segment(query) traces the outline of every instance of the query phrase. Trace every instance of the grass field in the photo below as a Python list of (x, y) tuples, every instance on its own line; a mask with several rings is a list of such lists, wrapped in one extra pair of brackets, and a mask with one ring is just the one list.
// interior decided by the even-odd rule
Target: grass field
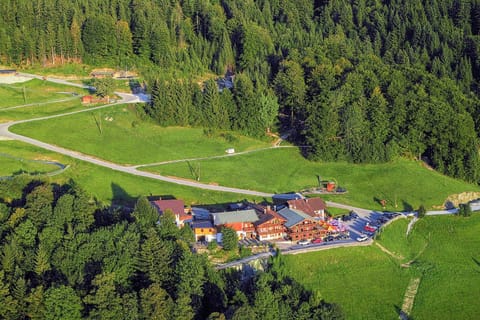
[(413, 319), (477, 319), (480, 312), (480, 306), (477, 301), (480, 296), (480, 239), (479, 235), (480, 227), (480, 213), (467, 218), (452, 216), (430, 217), (419, 221), (415, 227), (413, 236), (428, 238), (428, 246), (418, 260), (417, 270), (422, 273), (422, 279), (412, 313)]
[(83, 64), (77, 63), (68, 63), (52, 67), (36, 66), (30, 67), (24, 71), (28, 73), (39, 74), (47, 76), (53, 75), (54, 76), (73, 76), (77, 77), (80, 76), (85, 77), (89, 75), (93, 67)]
[(80, 88), (62, 85), (36, 79), (34, 79), (23, 83), (7, 84), (0, 84), (0, 103), (0, 110), (3, 108), (28, 104), (42, 103), (54, 100), (64, 99), (67, 95), (58, 92), (73, 92), (81, 94), (87, 93), (87, 91)]
[(377, 236), (378, 243), (386, 248), (396, 256), (399, 263), (405, 263), (410, 261), (416, 257), (420, 253), (427, 248), (429, 240), (427, 235), (411, 232), (407, 238), (406, 232), (408, 224), (412, 220), (405, 218), (406, 219), (401, 218), (382, 230), (381, 234)]
[(62, 113), (70, 112), (79, 110), (83, 110), (88, 107), (82, 105), (79, 97), (74, 96), (74, 97), (65, 95), (63, 98), (59, 98), (58, 100), (66, 99), (66, 101), (56, 102), (45, 104), (37, 104), (20, 108), (10, 109), (0, 109), (0, 123), (10, 121), (14, 121), (18, 120), (42, 117)]
[(58, 168), (57, 166), (33, 161), (27, 161), (33, 159), (24, 159), (12, 158), (4, 155), (0, 153), (0, 177), (10, 176), (22, 173), (35, 174), (43, 174), (57, 170)]
[(410, 268), (399, 267), (403, 260), (395, 259), (383, 252), (376, 246), (352, 248), (344, 248), (286, 257), (286, 267), (288, 274), (311, 289), (319, 292), (325, 300), (339, 303), (349, 319), (398, 319), (397, 309), (401, 308), (405, 291), (411, 278), (422, 278), (415, 298), (412, 313), (412, 319), (477, 319), (480, 312), (478, 301), (480, 294), (480, 250), (480, 239), (478, 235), (480, 228), (480, 213), (468, 218), (452, 216), (428, 217), (417, 222), (409, 238), (405, 238), (407, 220), (401, 219), (388, 226), (382, 234), (380, 243), (389, 250), (406, 258), (420, 255)]
[[(0, 141), (0, 153), (8, 154), (27, 159), (43, 159), (54, 160), (63, 164), (71, 166), (64, 173), (51, 177), (44, 178), (51, 182), (62, 183), (68, 182), (71, 178), (80, 185), (93, 196), (106, 204), (110, 204), (111, 202), (132, 205), (137, 197), (141, 195), (168, 196), (173, 196), (178, 199), (183, 199), (187, 205), (194, 204), (219, 204), (229, 202), (237, 202), (245, 199), (258, 201), (263, 199), (234, 194), (209, 191), (181, 186), (151, 179), (143, 178), (115, 171), (73, 159), (23, 143), (16, 141)], [(21, 165), (20, 167), (11, 166), (9, 170), (15, 172), (21, 169)]]
[(129, 107), (125, 106), (116, 106), (96, 111), (42, 121), (22, 124), (12, 127), (11, 131), (36, 138), (43, 141), (52, 143), (114, 162), (128, 164), (142, 164), (169, 160), (208, 156), (225, 154), (226, 149), (232, 147), (239, 151), (268, 146), (266, 142), (239, 136), (237, 141), (229, 142), (219, 135), (209, 138), (204, 135), (202, 129), (173, 127), (164, 128), (149, 122), (142, 121), (136, 117), (133, 107)]
[[(381, 209), (378, 199), (387, 199), (387, 210), (400, 210), (416, 208), (423, 203), (427, 208), (436, 205), (442, 205), (448, 195), (465, 191), (477, 191), (480, 187), (450, 178), (425, 168), (418, 162), (401, 159), (389, 163), (373, 165), (369, 164), (361, 165), (339, 162), (335, 163), (321, 163), (311, 162), (303, 158), (295, 148), (282, 148), (258, 152), (249, 155), (204, 161), (199, 162), (201, 170), (201, 181), (262, 191), (279, 193), (299, 190), (317, 185), (317, 174), (326, 179), (335, 178), (339, 184), (347, 189), (348, 193), (344, 195), (323, 196), (327, 199), (367, 208)], [(149, 167), (143, 169), (167, 175), (178, 176), (192, 179), (192, 175), (186, 162), (166, 165)]]
[(327, 301), (338, 303), (342, 308), (348, 319), (399, 319), (395, 309), (401, 307), (405, 289), (408, 285), (410, 278), (409, 272), (404, 270), (385, 256), (379, 248), (373, 247), (342, 248), (298, 255), (286, 255), (286, 272), (309, 289), (316, 291)]

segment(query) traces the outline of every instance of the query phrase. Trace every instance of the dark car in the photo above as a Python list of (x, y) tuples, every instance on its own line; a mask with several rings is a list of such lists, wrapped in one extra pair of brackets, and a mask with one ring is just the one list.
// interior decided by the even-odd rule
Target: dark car
[(359, 217), (357, 213), (353, 211), (351, 211), (349, 215), (354, 219), (355, 219)]
[(326, 238), (325, 236), (325, 241), (328, 242), (334, 241), (335, 240), (333, 236), (327, 236)]

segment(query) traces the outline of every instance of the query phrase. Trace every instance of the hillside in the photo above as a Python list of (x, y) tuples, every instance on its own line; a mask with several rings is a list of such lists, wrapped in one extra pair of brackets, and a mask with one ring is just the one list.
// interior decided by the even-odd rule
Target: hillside
[[(364, 163), (386, 162), (398, 156), (406, 156), (424, 160), (442, 173), (476, 183), (480, 178), (478, 147), (480, 104), (478, 97), (480, 5), (475, 1), (424, 1), (406, 4), (402, 1), (370, 2), (288, 0), (284, 1), (226, 1), (81, 0), (73, 2), (58, 0), (39, 1), (9, 0), (0, 2), (0, 63), (25, 67), (40, 64), (44, 66), (83, 61), (93, 65), (140, 70), (146, 78), (153, 102), (144, 111), (162, 125), (197, 126), (238, 131), (251, 136), (263, 136), (266, 130), (290, 131), (292, 142), (307, 146), (305, 156), (313, 160)], [(193, 80), (204, 74), (224, 74), (234, 75), (234, 89), (219, 92), (213, 79), (200, 87)]]
[[(451, 216), (443, 217), (428, 217), (419, 221), (410, 235), (405, 238), (405, 233), (407, 224), (405, 220), (400, 220), (389, 226), (380, 236), (380, 243), (395, 256), (389, 255), (375, 245), (364, 248), (347, 248), (285, 257), (287, 273), (311, 290), (318, 290), (322, 297), (328, 300), (333, 299), (338, 302), (345, 312), (347, 319), (398, 319), (398, 311), (402, 306), (406, 289), (412, 279), (421, 279), (411, 313), (412, 319), (474, 319), (480, 310), (475, 298), (480, 294), (477, 282), (472, 280), (478, 276), (479, 266), (478, 246), (479, 242), (477, 235), (480, 221), (480, 216), (476, 215), (468, 218)], [(409, 268), (400, 267), (401, 264), (414, 258)]]

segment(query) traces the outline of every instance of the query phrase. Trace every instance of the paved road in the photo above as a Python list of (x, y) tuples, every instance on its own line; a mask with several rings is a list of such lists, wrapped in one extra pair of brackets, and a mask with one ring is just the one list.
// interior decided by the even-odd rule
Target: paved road
[(32, 74), (26, 73), (19, 73), (19, 76), (25, 77), (38, 79), (56, 83), (64, 85), (77, 87), (81, 88), (94, 90), (95, 88), (91, 86), (89, 86), (82, 84), (70, 82), (66, 80), (53, 77), (47, 77), (39, 75)]
[[(164, 176), (149, 172), (140, 171), (134, 166), (126, 166), (110, 162), (74, 151), (50, 144), (24, 136), (10, 132), (9, 128), (16, 124), (38, 121), (61, 117), (100, 109), (120, 104), (144, 102), (149, 98), (145, 95), (136, 95), (116, 92), (116, 94), (122, 98), (120, 101), (110, 104), (98, 107), (55, 115), (0, 124), (0, 137), (18, 140), (30, 144), (77, 159), (114, 170), (130, 174), (181, 185), (215, 191), (242, 194), (270, 198), (274, 194), (250, 190), (208, 184), (177, 178)], [(21, 73), (22, 76), (40, 79), (61, 84), (91, 89), (91, 87), (81, 84), (73, 83), (65, 80), (50, 77), (46, 78), (42, 76), (31, 74)], [(370, 210), (361, 209), (333, 202), (328, 202), (328, 206), (343, 208), (350, 210), (354, 210), (359, 213), (370, 212)]]
[(260, 148), (241, 152), (237, 152), (232, 154), (227, 154), (215, 156), (203, 157), (184, 159), (172, 160), (160, 162), (145, 164), (135, 165), (131, 167), (137, 168), (153, 166), (157, 166), (175, 163), (187, 162), (192, 161), (198, 161), (216, 159), (236, 156), (243, 155), (266, 150), (282, 148), (297, 148), (294, 146), (272, 146), (270, 147)]
[(16, 109), (30, 107), (36, 107), (38, 106), (51, 104), (65, 102), (75, 100), (79, 99), (78, 98), (77, 96), (73, 96), (73, 97), (55, 100), (44, 102), (27, 104), (9, 107), (0, 109), (0, 112)]
[(249, 190), (206, 184), (198, 182), (168, 177), (153, 173), (140, 171), (134, 167), (121, 165), (100, 159), (74, 151), (70, 150), (21, 135), (10, 132), (9, 128), (16, 124), (51, 119), (96, 110), (120, 104), (143, 102), (144, 96), (122, 93), (115, 93), (122, 98), (120, 101), (110, 104), (93, 108), (55, 115), (31, 119), (22, 120), (0, 124), (0, 137), (17, 140), (45, 149), (65, 155), (77, 159), (118, 171), (135, 175), (177, 184), (209, 190), (242, 194), (263, 197), (271, 197), (273, 194)]
[[(344, 240), (326, 243), (316, 244), (312, 244), (305, 246), (293, 246), (285, 250), (281, 250), (281, 255), (292, 255), (305, 253), (319, 251), (327, 250), (336, 248), (358, 246), (367, 246), (373, 243), (373, 239), (369, 239), (364, 242), (359, 242), (351, 240)], [(244, 258), (227, 263), (216, 265), (214, 269), (220, 270), (229, 268), (260, 259), (265, 259), (275, 255), (277, 253), (274, 251), (270, 251), (257, 254)]]

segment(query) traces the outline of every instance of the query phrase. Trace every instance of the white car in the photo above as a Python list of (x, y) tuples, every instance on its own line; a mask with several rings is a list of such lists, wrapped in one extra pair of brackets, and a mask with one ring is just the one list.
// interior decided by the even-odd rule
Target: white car
[(301, 239), (303, 240), (298, 241), (298, 244), (304, 246), (308, 245), (310, 242), (310, 241), (306, 239)]
[(364, 234), (360, 235), (356, 240), (359, 242), (362, 242), (368, 240), (368, 236)]

